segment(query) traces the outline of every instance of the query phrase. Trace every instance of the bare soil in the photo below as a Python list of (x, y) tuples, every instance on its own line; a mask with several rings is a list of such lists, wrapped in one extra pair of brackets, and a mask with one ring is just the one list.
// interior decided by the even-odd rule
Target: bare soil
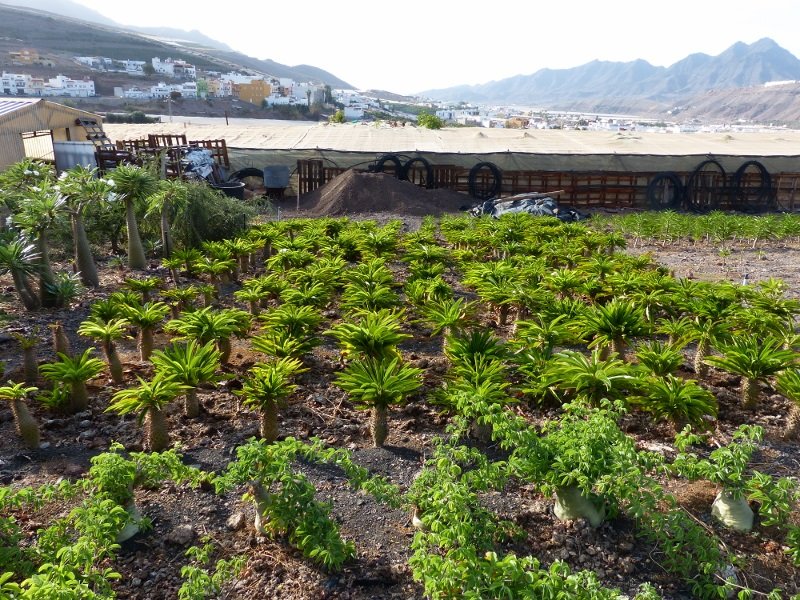
[[(212, 490), (166, 485), (157, 490), (137, 490), (137, 503), (153, 522), (153, 530), (125, 542), (114, 565), (124, 576), (115, 586), (119, 599), (176, 599), (185, 549), (207, 535), (218, 545), (217, 559), (243, 553), (249, 557), (244, 572), (221, 596), (240, 599), (422, 599), (422, 587), (413, 580), (408, 564), (413, 529), (410, 514), (381, 507), (369, 497), (351, 491), (341, 474), (331, 469), (301, 465), (323, 500), (329, 501), (343, 536), (354, 541), (359, 556), (335, 576), (313, 566), (282, 539), (269, 539), (252, 532), (252, 508), (241, 501), (240, 491), (219, 497)], [(430, 452), (432, 439), (442, 433), (449, 417), (426, 401), (426, 395), (440, 384), (447, 367), (439, 342), (424, 327), (411, 322), (406, 330), (414, 337), (400, 347), (406, 362), (424, 369), (424, 389), (403, 406), (391, 409), (389, 438), (384, 448), (372, 448), (366, 414), (357, 410), (331, 381), (341, 367), (335, 341), (327, 338), (309, 359), (311, 369), (299, 378), (300, 388), (280, 414), (280, 436), (319, 437), (330, 445), (350, 449), (356, 462), (406, 489)], [(651, 581), (666, 598), (689, 598), (688, 588), (661, 568), (659, 550), (638, 537), (633, 523), (624, 518), (614, 519), (593, 530), (582, 522), (562, 523), (552, 514), (552, 502), (531, 486), (509, 485), (507, 489), (484, 496), (486, 506), (522, 527), (528, 536), (507, 549), (539, 557), (544, 564), (560, 558), (576, 569), (593, 569), (604, 583), (632, 596), (641, 582)], [(31, 410), (42, 425), (42, 448), (29, 452), (18, 441), (8, 406), (0, 407), (0, 484), (17, 487), (52, 482), (59, 477), (78, 478), (87, 471), (90, 458), (116, 440), (132, 451), (141, 449), (141, 431), (134, 419), (104, 412), (116, 389), (104, 376), (90, 382), (90, 409), (78, 415), (55, 414), (34, 403)], [(245, 373), (262, 356), (252, 352), (244, 340), (236, 340), (228, 372), (232, 377), (225, 385), (201, 390), (202, 416), (187, 420), (176, 405), (168, 413), (171, 436), (189, 464), (220, 472), (233, 457), (236, 447), (257, 434), (258, 416), (242, 405), (234, 392)], [(715, 247), (681, 245), (630, 248), (631, 253), (651, 252), (678, 277), (740, 280), (745, 272), (753, 282), (771, 277), (785, 280), (792, 296), (800, 296), (800, 249), (771, 241), (755, 250), (737, 247), (723, 257)], [(708, 483), (672, 483), (682, 507), (720, 536), (731, 551), (744, 557), (743, 581), (761, 592), (780, 586), (789, 593), (800, 592), (800, 573), (788, 560), (775, 533), (760, 525), (749, 535), (723, 530), (713, 522), (708, 509), (716, 491)], [(767, 436), (753, 466), (778, 477), (800, 473), (797, 443), (785, 443), (780, 436), (789, 408), (786, 399), (767, 389), (757, 415), (741, 411), (736, 395), (737, 378), (714, 372), (707, 384), (719, 399), (720, 413), (713, 440), (725, 444), (738, 424), (752, 422), (765, 426)], [(18, 379), (21, 368), (20, 351), (10, 331), (39, 332), (42, 340), (37, 352), (40, 364), (54, 359), (46, 325), (61, 320), (77, 351), (91, 344), (74, 333), (93, 301), (117, 290), (127, 273), (101, 264), (101, 287), (84, 295), (76, 304), (62, 311), (25, 313), (19, 309), (8, 277), (0, 278), (1, 308), (14, 316), (7, 330), (0, 335), (0, 360), (6, 364), (6, 378)], [(671, 453), (672, 429), (635, 412), (622, 425), (641, 447)], [(326, 200), (324, 190), (307, 214), (347, 214), (380, 209), (371, 200)], [(139, 360), (133, 339), (120, 345), (128, 384), (151, 373), (151, 366)], [(68, 508), (55, 505), (42, 513), (17, 515), (29, 537)], [(378, 212), (365, 215), (402, 219), (408, 229), (416, 229), (422, 216)], [(518, 410), (534, 421), (556, 415), (524, 404)], [(395, 186), (403, 182), (375, 175), (363, 177), (364, 185)], [(486, 314), (482, 323), (506, 337), (509, 333)], [(234, 283), (223, 294), (223, 305), (233, 305)], [(327, 326), (341, 318), (335, 310), (326, 313)], [(156, 338), (157, 348), (167, 344), (165, 335)], [(152, 263), (152, 274), (169, 276)], [(416, 211), (417, 199), (403, 207)], [(326, 212), (333, 202), (342, 212)], [(188, 542), (178, 533), (190, 530)], [(392, 265), (401, 276), (402, 264)]]

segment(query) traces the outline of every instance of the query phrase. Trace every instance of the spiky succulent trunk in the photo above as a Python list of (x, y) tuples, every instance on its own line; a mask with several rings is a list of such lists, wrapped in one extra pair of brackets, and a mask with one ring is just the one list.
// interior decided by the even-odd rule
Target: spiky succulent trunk
[(268, 400), (261, 406), (260, 413), (260, 435), (266, 442), (271, 443), (277, 439), (278, 433), (277, 411), (278, 412), (276, 401), (272, 400)]
[(498, 307), (498, 325), (503, 326), (507, 325), (509, 310), (509, 304), (500, 304)]
[(788, 417), (786, 428), (784, 432), (784, 438), (787, 440), (793, 440), (797, 439), (800, 432), (800, 405), (796, 404), (793, 404), (790, 410)]
[(125, 204), (126, 214), (126, 220), (128, 239), (128, 267), (135, 270), (144, 270), (146, 267), (146, 258), (138, 227), (133, 200), (128, 199)]
[(184, 398), (184, 413), (186, 417), (195, 418), (200, 415), (200, 407), (196, 388), (192, 387), (186, 391)]
[(230, 338), (226, 337), (224, 338), (219, 338), (217, 341), (217, 348), (221, 354), (220, 360), (221, 364), (227, 364), (229, 360), (231, 353), (232, 349), (231, 342)]
[(103, 350), (107, 360), (112, 380), (114, 384), (120, 385), (124, 383), (123, 368), (115, 344), (112, 342), (103, 343)]
[(206, 308), (213, 306), (214, 300), (214, 293), (211, 289), (207, 291), (203, 291), (203, 306)]
[(53, 347), (55, 352), (63, 354), (72, 358), (71, 346), (68, 338), (63, 328), (63, 325), (59, 322), (52, 325)]
[(153, 351), (154, 339), (153, 327), (140, 327), (138, 343), (138, 348), (141, 361), (148, 361)]
[(255, 506), (255, 512), (254, 527), (257, 533), (262, 534), (267, 532), (264, 523), (268, 516), (269, 506), (272, 504), (271, 495), (266, 491), (261, 483), (257, 481), (251, 481), (248, 486), (251, 495)]
[(371, 432), (374, 447), (382, 447), (384, 444), (388, 434), (388, 406), (381, 404), (375, 404), (371, 411)]
[(164, 202), (161, 209), (160, 218), (162, 249), (163, 256), (168, 259), (171, 258), (173, 248), (173, 244), (170, 230), (170, 226), (168, 217), (169, 209), (169, 203)]
[(709, 350), (710, 345), (709, 341), (705, 339), (702, 339), (698, 341), (693, 363), (694, 369), (697, 376), (704, 377), (708, 374), (708, 366), (703, 361)]
[(181, 310), (181, 304), (179, 303), (175, 303), (170, 305), (171, 318), (175, 319), (179, 319), (180, 318)]
[(259, 316), (261, 309), (259, 300), (250, 300), (249, 303), (250, 313), (255, 317)]
[(164, 450), (168, 447), (169, 441), (165, 414), (163, 410), (154, 408), (150, 408), (147, 412), (145, 420), (146, 431), (145, 436), (145, 444), (148, 450), (155, 452), (159, 452)]
[(563, 486), (557, 488), (555, 493), (556, 499), (554, 510), (557, 517), (562, 521), (573, 520), (580, 518), (584, 518), (590, 523), (592, 527), (598, 527), (603, 521), (605, 516), (603, 508), (598, 508), (582, 493), (580, 489), (574, 486)]
[(178, 269), (174, 268), (169, 268), (170, 277), (172, 281), (175, 288), (177, 288), (179, 283), (179, 274)]
[(36, 350), (35, 346), (23, 348), (23, 370), (25, 383), (29, 385), (34, 385), (38, 378), (38, 367), (36, 355)]
[(41, 305), (46, 308), (56, 307), (58, 303), (58, 299), (51, 289), (55, 284), (55, 277), (53, 273), (49, 253), (48, 235), (44, 232), (41, 232), (36, 242), (36, 248), (40, 255), (39, 268), (39, 290)]
[(35, 293), (27, 276), (22, 271), (15, 269), (11, 270), (14, 286), (26, 310), (30, 311), (37, 310), (41, 305), (39, 299)]
[(24, 399), (15, 399), (11, 401), (11, 407), (15, 421), (16, 427), (19, 434), (27, 446), (32, 449), (39, 448), (40, 434), (38, 424), (31, 414)]
[(623, 337), (617, 336), (613, 338), (611, 345), (611, 351), (617, 354), (619, 359), (623, 361), (625, 360), (625, 342)]
[(757, 381), (749, 377), (743, 376), (741, 382), (741, 389), (740, 391), (743, 408), (750, 410), (755, 410), (760, 391)]
[(73, 381), (70, 385), (70, 399), (69, 403), (70, 411), (73, 414), (84, 411), (88, 408), (88, 390), (84, 381)]
[(79, 272), (80, 278), (83, 285), (89, 287), (99, 287), (99, 279), (94, 259), (92, 255), (91, 250), (81, 214), (78, 212), (74, 212), (71, 217), (74, 247), (74, 257), (76, 266)]
[(249, 254), (243, 254), (238, 258), (239, 262), (239, 270), (241, 274), (247, 273), (249, 269)]

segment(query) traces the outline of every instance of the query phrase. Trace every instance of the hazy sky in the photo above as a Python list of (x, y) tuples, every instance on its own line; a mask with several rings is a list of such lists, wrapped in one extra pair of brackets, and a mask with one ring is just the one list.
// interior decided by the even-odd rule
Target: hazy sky
[(373, 88), (408, 94), (428, 89), (480, 83), (533, 72), (543, 68), (570, 68), (593, 60), (626, 61), (641, 58), (655, 65), (668, 66), (694, 52), (716, 55), (737, 41), (749, 43), (768, 36), (796, 56), (800, 56), (800, 0), (751, 0), (646, 2), (629, 0), (537, 2), (519, 0), (398, 2), (360, 2), (268, 0), (257, 2), (238, 0), (137, 0), (133, 2), (110, 2), (106, 0), (75, 0), (122, 24), (196, 29), (248, 55), (289, 65), (309, 64), (326, 70), (360, 89)]

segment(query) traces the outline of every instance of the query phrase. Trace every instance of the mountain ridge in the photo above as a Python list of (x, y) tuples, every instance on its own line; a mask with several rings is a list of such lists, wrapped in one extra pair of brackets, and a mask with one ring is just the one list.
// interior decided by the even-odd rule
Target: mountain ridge
[(772, 81), (800, 80), (800, 60), (769, 38), (763, 38), (751, 44), (737, 42), (716, 56), (700, 53), (691, 54), (668, 67), (655, 66), (642, 59), (624, 62), (595, 60), (569, 69), (541, 69), (529, 75), (520, 75), (476, 85), (467, 85), (423, 91), (419, 94), (436, 100), (512, 104), (567, 110), (580, 105), (583, 110), (596, 110), (611, 103), (623, 112), (635, 112), (648, 103), (664, 111), (710, 91), (752, 87)]

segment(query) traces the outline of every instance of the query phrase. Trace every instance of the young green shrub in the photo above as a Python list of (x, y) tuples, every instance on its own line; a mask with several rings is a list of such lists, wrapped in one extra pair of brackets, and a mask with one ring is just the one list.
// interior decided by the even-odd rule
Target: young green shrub
[(88, 406), (88, 392), (86, 386), (87, 381), (97, 376), (104, 369), (103, 361), (90, 356), (95, 348), (88, 348), (80, 355), (73, 357), (58, 353), (59, 361), (42, 365), (39, 370), (45, 378), (51, 381), (56, 385), (66, 383), (70, 386), (68, 411), (72, 414), (86, 410)]

